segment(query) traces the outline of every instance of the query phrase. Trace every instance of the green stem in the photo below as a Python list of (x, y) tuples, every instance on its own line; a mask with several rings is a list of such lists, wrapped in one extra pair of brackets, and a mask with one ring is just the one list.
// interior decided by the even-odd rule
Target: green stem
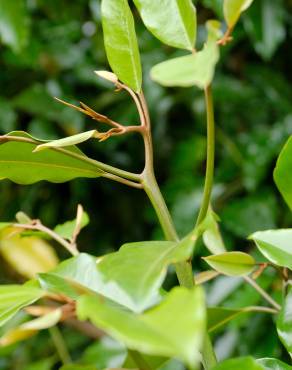
[(58, 327), (54, 326), (49, 329), (49, 332), (58, 354), (60, 358), (60, 359), (64, 365), (69, 364), (72, 362), (70, 355), (63, 337)]
[(211, 86), (208, 86), (205, 90), (205, 97), (207, 116), (207, 160), (205, 181), (203, 197), (202, 203), (197, 220), (196, 225), (198, 225), (203, 221), (206, 216), (210, 203), (212, 189), (213, 183), (214, 171), (215, 149), (215, 132), (214, 113), (212, 93)]
[(209, 370), (207, 369), (211, 369), (216, 366), (217, 362), (216, 356), (214, 351), (212, 343), (209, 335), (207, 331), (204, 338), (202, 353), (202, 361), (204, 369)]

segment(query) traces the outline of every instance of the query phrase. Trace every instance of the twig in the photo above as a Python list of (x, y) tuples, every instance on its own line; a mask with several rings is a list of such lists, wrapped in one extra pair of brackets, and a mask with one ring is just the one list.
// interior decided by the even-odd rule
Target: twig
[(74, 256), (78, 255), (79, 253), (76, 247), (77, 246), (73, 246), (54, 231), (41, 224), (39, 220), (35, 220), (33, 224), (18, 224), (16, 223), (11, 226), (23, 229), (40, 231), (45, 233), (50, 236), (56, 241), (60, 244), (66, 249)]
[(282, 310), (281, 309), (281, 306), (263, 289), (251, 278), (248, 276), (244, 276), (246, 277), (243, 277), (245, 281), (251, 285), (264, 299), (268, 302), (278, 311)]

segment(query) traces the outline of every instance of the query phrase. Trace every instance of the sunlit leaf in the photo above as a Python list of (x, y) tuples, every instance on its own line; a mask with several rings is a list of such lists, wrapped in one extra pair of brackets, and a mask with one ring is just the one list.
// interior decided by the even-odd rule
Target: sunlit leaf
[(29, 305), (41, 298), (45, 293), (40, 289), (36, 288), (32, 286), (12, 285), (0, 285), (0, 327), (9, 320), (20, 310), (24, 307)]
[(40, 330), (47, 329), (57, 324), (61, 318), (63, 312), (59, 309), (55, 309), (55, 310), (43, 316), (25, 323), (15, 328), (8, 330), (0, 339), (0, 346), (7, 346), (15, 343), (29, 338), (34, 335)]
[(292, 287), (290, 286), (288, 293), (285, 299), (284, 300), (277, 322), (277, 331), (280, 339), (292, 358)]
[(28, 278), (33, 278), (37, 273), (49, 271), (57, 266), (58, 262), (58, 258), (53, 248), (45, 241), (37, 237), (22, 237), (18, 234), (20, 229), (10, 227), (3, 230), (0, 234), (0, 253), (9, 264), (20, 274)]
[(122, 342), (129, 348), (153, 355), (161, 355), (179, 358), (192, 367), (198, 362), (200, 357), (199, 352), (202, 344), (202, 340), (205, 327), (205, 312), (203, 295), (201, 289), (190, 290), (180, 287), (172, 290), (160, 305), (143, 314), (137, 315), (110, 305), (105, 301), (93, 296), (81, 296), (77, 303), (77, 314), (80, 320), (89, 319), (98, 327), (104, 330), (116, 339)]
[(223, 4), (224, 12), (224, 16), (227, 24), (229, 28), (233, 28), (237, 22), (242, 12), (243, 12), (252, 4), (253, 0), (224, 0), (224, 6)]
[[(35, 141), (32, 137), (24, 132), (12, 132), (5, 136), (15, 137), (16, 141), (5, 141), (5, 137), (1, 137), (4, 141), (0, 146), (0, 163), (1, 179), (7, 178), (17, 183), (27, 185), (38, 181), (45, 180), (58, 183), (68, 181), (78, 177), (95, 178), (101, 176), (102, 172), (93, 165), (82, 160), (88, 158), (77, 148), (73, 146), (66, 148), (67, 154), (54, 150), (48, 150), (37, 153), (32, 152), (40, 142)], [(17, 137), (26, 139), (31, 142), (17, 141)], [(73, 157), (75, 155), (80, 158)]]
[(102, 22), (104, 34), (104, 42), (109, 63), (112, 69), (121, 81), (137, 92), (141, 91), (142, 75), (138, 44), (135, 31), (134, 20), (127, 0), (102, 0), (101, 6), (102, 16)]
[(26, 4), (24, 0), (16, 0), (10, 1), (4, 0), (0, 0), (0, 37), (3, 43), (7, 44), (9, 46), (16, 52), (20, 51), (27, 45), (29, 33), (29, 24), (28, 15), (26, 9)]
[(261, 252), (268, 260), (277, 265), (287, 267), (292, 269), (292, 229), (280, 229), (278, 230), (274, 230), (260, 231), (253, 234), (248, 238), (252, 239), (254, 241)]
[(144, 24), (153, 35), (166, 44), (174, 47), (192, 50), (194, 47), (196, 36), (196, 29), (197, 25), (196, 16), (196, 10), (191, 0), (162, 0), (158, 1), (146, 0), (133, 0), (138, 9)]
[(277, 163), (276, 167), (274, 171), (274, 179), (278, 188), (291, 210), (292, 210), (292, 135), (288, 140), (281, 152), (279, 157)]
[(245, 253), (241, 252), (228, 252), (220, 254), (204, 257), (204, 259), (209, 265), (217, 271), (223, 274), (231, 276), (241, 276), (248, 275), (253, 269), (255, 265), (255, 260), (249, 255)]
[(189, 55), (176, 58), (158, 64), (151, 69), (151, 78), (155, 81), (164, 86), (175, 86), (188, 87), (196, 85), (198, 87), (202, 89), (206, 88), (211, 82), (213, 78), (216, 64), (219, 58), (219, 52), (216, 40), (210, 39), (205, 45), (203, 50)]

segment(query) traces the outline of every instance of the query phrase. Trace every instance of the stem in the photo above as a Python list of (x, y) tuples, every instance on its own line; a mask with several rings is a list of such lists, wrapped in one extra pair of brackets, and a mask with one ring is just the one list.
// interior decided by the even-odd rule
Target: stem
[(132, 350), (128, 349), (128, 353), (133, 360), (136, 364), (138, 366), (139, 370), (152, 370), (152, 368), (145, 360), (139, 352)]
[(79, 253), (77, 249), (72, 244), (68, 242), (59, 235), (52, 230), (43, 225), (39, 223), (37, 223), (33, 225), (31, 224), (13, 224), (14, 227), (30, 230), (34, 230), (43, 232), (50, 236), (56, 241), (60, 244), (66, 249), (74, 256), (78, 255)]
[(64, 365), (69, 364), (72, 362), (70, 355), (63, 337), (58, 327), (56, 326), (49, 328), (49, 330), (51, 337), (53, 342), (60, 358), (60, 359)]
[(217, 362), (216, 356), (214, 351), (210, 337), (207, 331), (206, 331), (203, 344), (202, 355), (202, 361), (204, 369), (209, 370), (207, 369), (211, 369), (216, 366)]
[(263, 289), (251, 278), (249, 276), (245, 276), (244, 279), (247, 283), (248, 283), (268, 302), (278, 311), (282, 310), (281, 309), (281, 306)]
[(205, 97), (207, 116), (207, 156), (206, 173), (202, 204), (201, 206), (196, 224), (197, 226), (203, 221), (206, 216), (209, 206), (210, 202), (213, 183), (214, 171), (215, 149), (215, 132), (214, 111), (212, 93), (211, 86), (208, 86), (205, 90)]

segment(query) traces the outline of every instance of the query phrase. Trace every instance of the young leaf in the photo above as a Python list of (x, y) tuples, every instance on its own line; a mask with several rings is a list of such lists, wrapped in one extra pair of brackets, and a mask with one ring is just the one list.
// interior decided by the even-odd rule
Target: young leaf
[(263, 366), (264, 370), (292, 370), (292, 366), (289, 365), (279, 360), (272, 358), (264, 358), (256, 360), (259, 365)]
[(263, 366), (256, 362), (256, 360), (251, 357), (239, 357), (241, 358), (236, 358), (228, 360), (226, 360), (220, 363), (216, 366), (211, 369), (213, 370), (265, 370)]
[(0, 285), (0, 327), (9, 320), (20, 310), (24, 307), (29, 305), (41, 298), (45, 293), (40, 289), (36, 288), (32, 286), (14, 285)]
[(285, 267), (292, 269), (292, 229), (282, 229), (278, 230), (274, 230), (260, 231), (253, 234), (248, 238), (254, 241), (261, 252), (268, 260), (277, 265)]
[(219, 59), (219, 50), (215, 40), (211, 37), (205, 45), (202, 51), (189, 55), (172, 59), (158, 64), (151, 69), (151, 78), (155, 81), (164, 86), (175, 86), (188, 87), (196, 85), (198, 87), (202, 89), (206, 88), (210, 84), (213, 79), (216, 64)]
[(25, 323), (15, 328), (8, 330), (0, 339), (0, 346), (7, 346), (23, 340), (27, 339), (36, 334), (40, 330), (44, 330), (56, 325), (60, 321), (62, 314), (61, 309), (55, 309), (55, 310), (45, 315), (38, 318)]
[(28, 41), (29, 32), (29, 28), (28, 15), (26, 9), (26, 4), (24, 0), (16, 0), (10, 1), (4, 0), (0, 0), (0, 33), (1, 41), (12, 48), (16, 52), (21, 51), (26, 45)]
[(230, 276), (241, 276), (248, 275), (253, 269), (255, 265), (254, 259), (249, 255), (245, 253), (241, 252), (226, 252), (226, 253), (209, 256), (203, 259), (213, 268), (217, 271), (223, 274)]
[[(0, 145), (0, 167), (1, 179), (7, 178), (19, 184), (31, 184), (43, 180), (59, 183), (68, 181), (78, 177), (96, 178), (101, 176), (103, 172), (99, 170), (94, 166), (81, 160), (87, 157), (78, 148), (71, 146), (66, 149), (69, 154), (55, 150), (48, 150), (37, 153), (32, 152), (40, 142), (35, 143), (34, 139), (26, 133), (17, 131), (9, 133), (6, 136), (20, 138), (28, 139), (28, 141), (5, 141), (5, 136), (1, 136), (4, 142)], [(80, 159), (70, 156), (71, 153), (78, 155)]]
[(196, 38), (196, 31), (197, 25), (196, 14), (196, 10), (191, 0), (162, 0), (158, 1), (148, 0), (133, 0), (138, 10), (145, 25), (151, 33), (165, 44), (175, 47), (189, 50), (193, 50)]
[(55, 140), (42, 144), (39, 145), (35, 148), (33, 152), (37, 152), (50, 148), (60, 148), (75, 145), (86, 141), (92, 138), (97, 137), (98, 137), (98, 133), (96, 130), (92, 130), (90, 131), (89, 131), (78, 134), (61, 139)]
[(242, 12), (243, 12), (252, 4), (253, 0), (224, 0), (224, 4), (223, 6), (224, 12), (224, 16), (227, 24), (229, 28), (233, 28), (237, 22)]
[[(57, 234), (66, 239), (71, 240), (73, 236), (76, 225), (76, 219), (70, 221), (68, 221), (62, 224), (58, 225), (54, 228), (54, 230)], [(85, 227), (89, 224), (89, 217), (87, 213), (85, 212), (83, 212), (80, 224), (80, 229), (81, 229)]]
[(205, 327), (205, 314), (203, 293), (201, 289), (189, 290), (182, 287), (177, 287), (171, 291), (160, 305), (143, 314), (134, 314), (113, 306), (109, 304), (105, 301), (93, 296), (81, 296), (77, 302), (77, 314), (79, 319), (84, 320), (89, 319), (98, 327), (104, 330), (116, 339), (122, 342), (129, 348), (153, 355), (159, 355), (179, 358), (193, 368), (198, 362), (200, 358), (199, 352), (201, 348)]
[(277, 162), (276, 167), (274, 171), (274, 179), (277, 186), (283, 197), (292, 211), (292, 135), (288, 140), (281, 152)]
[(142, 78), (142, 74), (139, 50), (135, 31), (134, 20), (127, 0), (102, 0), (101, 6), (102, 18), (102, 23), (104, 34), (104, 42), (109, 63), (112, 69), (121, 81), (137, 92), (141, 91)]
[(288, 293), (283, 303), (277, 322), (277, 331), (280, 339), (292, 358), (292, 286), (290, 286)]
[(0, 253), (9, 264), (20, 274), (28, 278), (34, 278), (37, 273), (49, 271), (57, 266), (58, 262), (58, 258), (53, 248), (45, 241), (37, 237), (22, 237), (14, 232), (19, 232), (19, 229), (11, 227), (4, 230), (0, 233)]
[(204, 230), (203, 235), (203, 239), (204, 243), (210, 252), (214, 254), (218, 254), (223, 253), (226, 251), (223, 240), (220, 233), (218, 223), (218, 216), (211, 210), (213, 209), (209, 209), (207, 215), (205, 219), (201, 225), (202, 226)]

